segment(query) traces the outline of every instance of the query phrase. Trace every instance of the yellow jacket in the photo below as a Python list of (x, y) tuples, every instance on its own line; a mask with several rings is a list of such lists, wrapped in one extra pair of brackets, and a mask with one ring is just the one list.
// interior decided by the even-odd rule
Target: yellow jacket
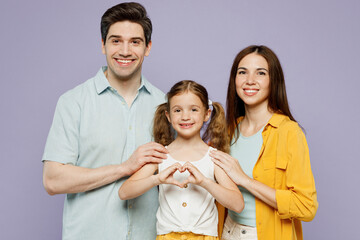
[(259, 240), (288, 240), (292, 239), (303, 240), (302, 232), (301, 221), (311, 221), (315, 216), (318, 206), (317, 197), (313, 175), (311, 169), (308, 146), (304, 135), (301, 129), (296, 122), (292, 121), (286, 116), (279, 114), (274, 114), (265, 127), (262, 133), (263, 139), (263, 143), (258, 160), (253, 170), (253, 178), (271, 187), (276, 189), (276, 197), (278, 209), (276, 210), (260, 200), (255, 198), (256, 210), (256, 225)]

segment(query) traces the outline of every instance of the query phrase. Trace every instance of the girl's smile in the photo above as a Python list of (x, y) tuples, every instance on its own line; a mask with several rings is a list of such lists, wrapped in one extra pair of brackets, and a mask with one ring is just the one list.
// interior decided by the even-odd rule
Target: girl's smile
[(189, 91), (173, 96), (170, 102), (170, 111), (166, 113), (168, 120), (171, 124), (177, 133), (179, 137), (188, 139), (194, 137), (200, 137), (200, 131), (203, 124), (205, 122), (209, 119), (211, 113), (210, 109), (206, 110), (204, 105), (201, 101), (199, 97)]

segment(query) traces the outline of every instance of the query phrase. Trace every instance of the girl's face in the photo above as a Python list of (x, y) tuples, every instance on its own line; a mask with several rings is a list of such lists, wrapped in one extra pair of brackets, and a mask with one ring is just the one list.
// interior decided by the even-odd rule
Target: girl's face
[(255, 53), (247, 54), (239, 63), (237, 73), (235, 80), (236, 87), (236, 91), (238, 95), (244, 102), (246, 107), (252, 107), (263, 106), (267, 108), (268, 104), (269, 88), (270, 82), (269, 73), (269, 69), (268, 64), (265, 58)]
[(177, 136), (188, 139), (196, 136), (200, 136), (200, 131), (203, 124), (205, 122), (208, 120), (211, 114), (211, 110), (205, 108), (199, 97), (189, 91), (173, 96), (170, 100), (170, 111), (165, 113), (169, 121), (177, 133)]

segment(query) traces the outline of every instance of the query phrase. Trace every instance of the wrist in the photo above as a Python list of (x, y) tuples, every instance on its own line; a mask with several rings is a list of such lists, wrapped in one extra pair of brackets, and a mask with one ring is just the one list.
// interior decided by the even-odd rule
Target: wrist
[(151, 178), (152, 181), (154, 186), (157, 186), (161, 184), (159, 177), (159, 174), (155, 174), (157, 175), (152, 175)]
[(247, 189), (251, 188), (251, 187), (253, 183), (254, 179), (253, 179), (249, 177), (245, 178), (242, 184), (239, 185)]
[(200, 184), (199, 182), (199, 186), (200, 186), (206, 189), (208, 185), (209, 186), (213, 181), (212, 180), (208, 178), (204, 178), (201, 182)]

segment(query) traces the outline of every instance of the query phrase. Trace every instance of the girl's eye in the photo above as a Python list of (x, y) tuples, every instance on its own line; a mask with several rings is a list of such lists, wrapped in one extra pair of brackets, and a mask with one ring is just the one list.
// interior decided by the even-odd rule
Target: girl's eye
[(192, 109), (193, 112), (197, 112), (199, 110), (195, 108)]
[(261, 71), (257, 73), (260, 75), (266, 75), (266, 72)]
[(178, 113), (179, 111), (180, 113), (180, 109), (175, 109), (174, 112)]
[(239, 71), (238, 74), (241, 75), (246, 74), (246, 72), (244, 71)]

